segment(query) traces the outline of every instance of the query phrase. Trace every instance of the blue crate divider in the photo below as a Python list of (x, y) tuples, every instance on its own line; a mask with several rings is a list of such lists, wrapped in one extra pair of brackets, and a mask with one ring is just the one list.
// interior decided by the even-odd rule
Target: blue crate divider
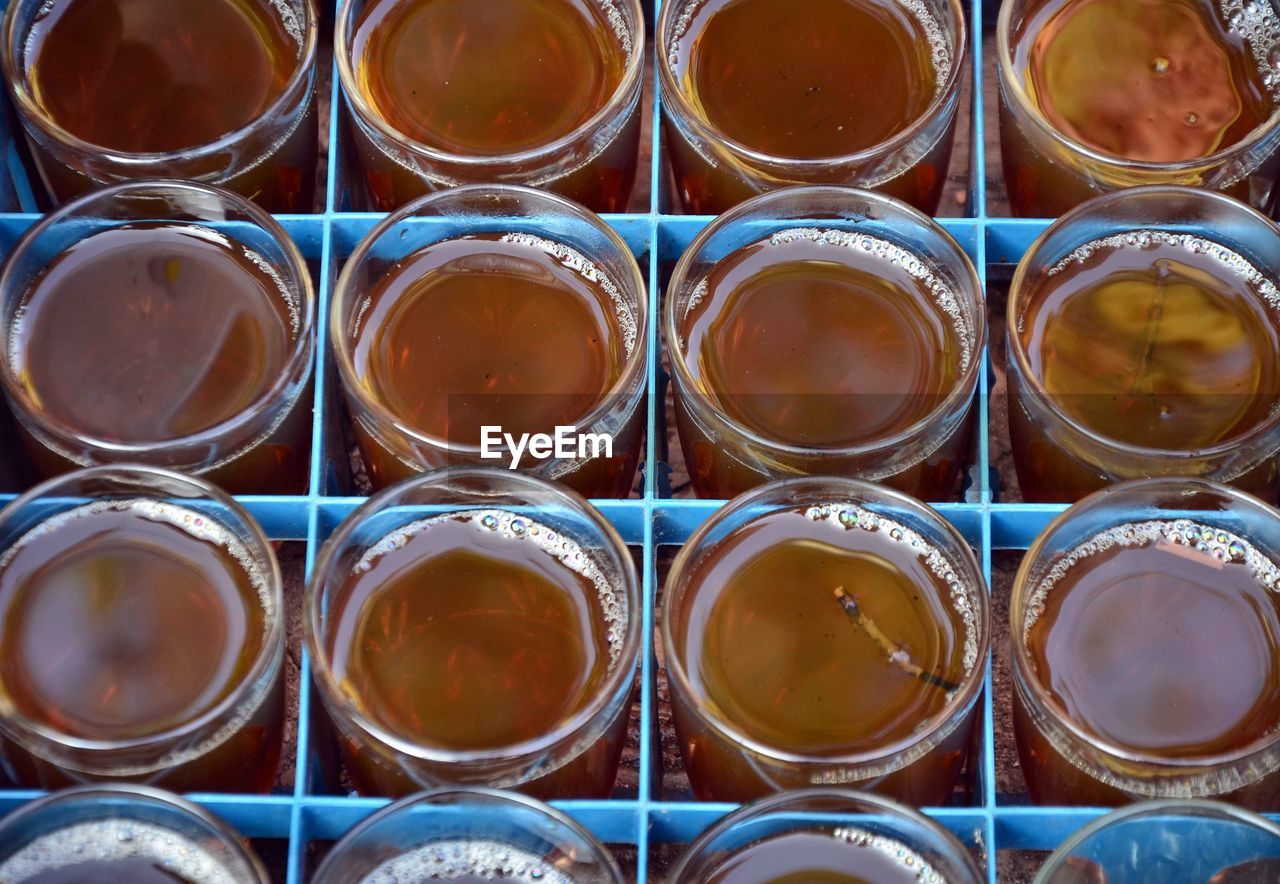
[[(669, 498), (662, 461), (665, 439), (657, 438), (665, 403), (659, 356), (658, 308), (663, 276), (710, 217), (679, 215), (668, 187), (655, 82), (648, 84), (654, 99), (648, 212), (605, 216), (633, 250), (647, 276), (650, 290), (648, 432), (641, 493), (637, 498), (594, 502), (643, 558), (644, 642), (641, 679), (638, 788), (634, 797), (556, 802), (606, 843), (631, 847), (637, 881), (656, 880), (649, 871), (655, 853), (689, 841), (733, 806), (669, 799), (662, 794), (653, 621), (658, 546), (682, 543), (722, 502)], [(328, 175), (323, 211), (280, 218), (318, 274), (319, 310), (313, 456), (308, 494), (296, 496), (247, 496), (240, 499), (273, 539), (306, 542), (306, 571), (309, 575), (320, 543), (362, 501), (341, 489), (334, 466), (347, 457), (331, 431), (337, 386), (324, 355), (330, 294), (342, 261), (381, 216), (357, 210), (335, 68), (327, 94), (317, 96), (330, 110)], [(295, 782), (292, 793), (267, 795), (201, 794), (190, 796), (253, 839), (288, 839), (286, 882), (304, 884), (310, 844), (338, 839), (357, 822), (388, 802), (383, 799), (329, 793), (313, 744), (313, 716), (320, 713), (303, 656)], [(997, 851), (1053, 849), (1075, 830), (1104, 812), (1095, 808), (1026, 806), (1025, 797), (997, 795), (990, 665), (974, 762), (972, 804), (924, 809), (982, 858), (990, 884), (996, 884)], [(1015, 263), (1049, 222), (987, 215), (986, 141), (997, 136), (984, 128), (983, 60), (994, 42), (975, 24), (994, 21), (996, 0), (969, 0), (972, 93), (967, 216), (941, 220), (974, 261), (985, 286), (988, 265)], [(1062, 506), (1000, 502), (998, 480), (991, 471), (989, 390), (993, 374), (985, 353), (973, 459), (976, 479), (963, 502), (936, 504), (978, 551), (986, 578), (991, 579), (993, 551), (1024, 550)], [(6, 254), (23, 231), (38, 219), (36, 191), (9, 116), (0, 113), (0, 254)], [(41, 794), (34, 791), (0, 790), (0, 815)], [(644, 3), (653, 32), (660, 0)], [(337, 0), (321, 0), (331, 21)], [(14, 494), (0, 494), (0, 505), (12, 501)]]

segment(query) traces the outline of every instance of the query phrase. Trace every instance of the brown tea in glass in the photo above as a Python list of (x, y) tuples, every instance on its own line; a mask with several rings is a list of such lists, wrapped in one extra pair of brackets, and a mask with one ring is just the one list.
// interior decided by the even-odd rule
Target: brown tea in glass
[[(548, 484), (496, 469), (439, 472), (395, 487), (356, 512), (331, 541), (310, 589), (309, 636), (348, 772), (362, 794), (402, 796), (432, 782), (470, 782), (514, 787), (538, 797), (597, 798), (611, 795), (627, 722), (625, 710), (634, 670), (632, 570), (621, 571), (609, 542), (600, 548), (582, 534), (602, 525), (583, 502)], [(473, 506), (413, 516), (414, 502), (453, 494), (471, 499)], [(573, 524), (558, 524), (531, 505), (509, 506), (502, 500), (525, 493), (559, 506)]]
[(639, 130), (639, 57), (645, 40), (638, 3), (608, 0), (347, 0), (339, 13), (338, 51), (357, 150), (371, 200), (378, 210), (390, 211), (427, 192), (458, 184), (498, 181), (546, 187), (598, 211), (624, 211), (635, 177)]
[(1059, 216), (1096, 193), (1142, 184), (1188, 184), (1213, 188), (1260, 206), (1271, 184), (1266, 175), (1275, 168), (1276, 124), (1280, 21), (1270, 4), (1189, 0), (1018, 0), (1002, 11), (1000, 26), (1001, 144), (1005, 178), (1016, 215)]
[(1087, 499), (1055, 522), (1031, 551), (1018, 575), (1013, 608), (1016, 683), (1014, 725), (1031, 799), (1043, 804), (1114, 805), (1142, 797), (1223, 797), (1254, 809), (1272, 809), (1280, 802), (1280, 759), (1274, 747), (1280, 716), (1280, 569), (1269, 550), (1248, 539), (1259, 534), (1269, 540), (1280, 528), (1280, 516), (1257, 501), (1220, 485), (1173, 479), (1123, 483)]
[(958, 7), (922, 0), (900, 3), (883, 0), (674, 0), (664, 8), (659, 31), (662, 98), (675, 182), (686, 211), (714, 215), (766, 190), (793, 184), (839, 184), (872, 187), (930, 214), (937, 208), (950, 161), (959, 78), (964, 56), (964, 21)]
[(20, 785), (46, 788), (106, 778), (161, 784), (171, 789), (264, 792), (273, 785), (280, 753), (283, 722), (280, 577), (269, 546), (244, 512), (209, 487), (174, 473), (140, 468), (95, 468), (53, 480), (16, 501), (0, 515), (5, 544), (0, 559), (0, 753), (5, 770)]
[(25, 884), (267, 884), (270, 878), (245, 838), (204, 809), (176, 795), (153, 788), (122, 784), (106, 784), (61, 790), (22, 805), (0, 820), (0, 881)]
[[(668, 579), (662, 623), (665, 658), (671, 673), (674, 720), (692, 789), (700, 800), (746, 801), (775, 790), (817, 783), (858, 783), (917, 805), (941, 804), (954, 788), (968, 745), (972, 708), (965, 708), (981, 679), (986, 623), (981, 588), (960, 545), (944, 550), (922, 531), (953, 530), (915, 520), (937, 519), (920, 505), (869, 484), (815, 479), (773, 483), (738, 499), (687, 544)], [(909, 517), (905, 521), (883, 512), (899, 503)], [(799, 499), (779, 506), (788, 495)]]
[(315, 12), (304, 0), (15, 0), (8, 11), (6, 73), (33, 144), (38, 165), (55, 200), (62, 203), (99, 185), (128, 177), (181, 177), (213, 182), (246, 196), (273, 213), (308, 211), (314, 194), (318, 141), (313, 101)]
[[(55, 214), (20, 243), (0, 283), (5, 299), (4, 380), (29, 455), (38, 471), (47, 477), (90, 462), (147, 461), (199, 473), (234, 493), (299, 493), (307, 485), (311, 431), (309, 395), (313, 310), (309, 278), (291, 242), (267, 215), (260, 229), (243, 222), (227, 228), (178, 217), (167, 220), (87, 219), (137, 198), (145, 204), (153, 195), (145, 183), (96, 194)], [(205, 196), (199, 186), (156, 184), (158, 202)], [(231, 199), (230, 193), (209, 191), (213, 201)]]
[[(939, 252), (949, 243), (953, 254), (936, 257), (910, 247), (924, 218), (902, 215), (906, 235), (855, 223), (845, 228), (816, 220), (794, 226), (772, 215), (767, 202), (803, 199), (804, 189), (768, 196), (718, 220), (688, 251), (675, 273), (666, 305), (667, 343), (677, 367), (674, 401), (677, 427), (695, 492), (702, 497), (729, 498), (771, 477), (800, 474), (848, 474), (882, 481), (926, 500), (945, 499), (953, 493), (970, 438), (961, 428), (969, 407), (965, 392), (976, 376), (983, 336), (973, 309), (980, 294), (968, 277), (964, 255), (937, 229)], [(713, 244), (717, 237), (734, 244), (732, 250), (712, 260), (726, 245)], [(804, 205), (783, 208), (801, 215)]]
[(951, 833), (917, 811), (871, 793), (827, 786), (779, 793), (733, 811), (703, 832), (676, 863), (667, 880), (672, 884), (758, 884), (762, 882), (796, 884), (976, 884), (985, 878), (964, 846)]
[[(560, 199), (521, 188), (475, 187), (433, 195), (390, 218), (371, 233), (348, 262), (337, 288), (331, 332), (358, 443), (371, 481), (377, 489), (435, 467), (472, 464), (518, 468), (558, 480), (588, 497), (626, 497), (630, 493), (642, 446), (646, 308), (643, 282), (630, 251), (600, 219)], [(609, 443), (571, 444), (569, 455), (510, 442), (558, 430), (609, 435)], [(453, 213), (484, 207), (491, 197), (511, 202), (511, 225), (482, 216), (474, 220), (488, 230), (468, 233)], [(527, 231), (528, 222), (557, 229), (555, 237)], [(438, 211), (444, 224), (426, 223)]]
[[(1268, 247), (1280, 237), (1271, 224), (1238, 204), (1197, 191), (1169, 189), (1167, 197), (1197, 204), (1219, 202), (1233, 224), (1218, 232), (1175, 229), (1168, 215), (1152, 216), (1153, 225), (1095, 231), (1089, 224), (1108, 215), (1100, 201), (1071, 214), (1024, 258), (1010, 297), (1011, 433), (1022, 493), (1028, 500), (1073, 501), (1113, 480), (1145, 475), (1188, 474), (1222, 479), (1271, 500), (1277, 493), (1275, 410), (1280, 398), (1280, 296)], [(1121, 194), (1111, 200), (1128, 212), (1160, 190)], [(1235, 235), (1239, 246), (1220, 238)], [(1072, 231), (1085, 241), (1076, 245)]]

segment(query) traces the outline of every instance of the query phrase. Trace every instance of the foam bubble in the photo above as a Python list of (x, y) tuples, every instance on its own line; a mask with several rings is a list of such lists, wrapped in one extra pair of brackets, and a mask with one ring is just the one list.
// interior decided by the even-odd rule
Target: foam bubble
[(368, 572), (382, 556), (402, 548), (414, 537), (437, 523), (452, 521), (475, 525), (510, 539), (533, 544), (568, 569), (590, 581), (596, 590), (598, 599), (607, 627), (611, 672), (621, 658), (628, 620), (628, 602), (624, 594), (615, 590), (593, 557), (572, 539), (526, 516), (499, 509), (483, 509), (456, 512), (414, 521), (386, 535), (368, 548), (352, 569), (353, 575)]
[(543, 857), (502, 842), (487, 840), (446, 840), (428, 844), (387, 861), (362, 878), (360, 884), (400, 884), (436, 880), (447, 881), (465, 877), (516, 882), (536, 882), (540, 884), (572, 884), (573, 879)]
[(1280, 101), (1280, 58), (1276, 55), (1280, 46), (1280, 18), (1268, 0), (1222, 0), (1218, 10), (1222, 21), (1230, 31), (1241, 37), (1247, 45), (1257, 67), (1260, 78), (1273, 101)]
[(832, 835), (851, 844), (881, 853), (895, 862), (903, 868), (914, 873), (919, 884), (946, 884), (945, 878), (919, 853), (898, 840), (855, 827), (841, 827), (833, 830)]
[(636, 345), (638, 331), (635, 311), (622, 295), (613, 280), (598, 266), (576, 250), (562, 243), (527, 233), (510, 233), (501, 237), (501, 241), (543, 251), (589, 282), (603, 289), (612, 301), (627, 358), (631, 357)]
[[(832, 229), (806, 228), (788, 228), (772, 234), (767, 241), (772, 245), (781, 245), (799, 240), (808, 240), (819, 244), (863, 252), (904, 270), (928, 291), (938, 309), (949, 319), (956, 333), (960, 347), (960, 369), (962, 373), (967, 370), (973, 357), (977, 338), (972, 319), (963, 307), (950, 284), (934, 272), (929, 264), (913, 253), (887, 240), (861, 232)], [(686, 319), (708, 293), (708, 283), (705, 277), (696, 286), (685, 308)], [(760, 245), (763, 240), (746, 248)]]
[(107, 819), (71, 825), (40, 837), (20, 849), (0, 864), (0, 882), (20, 882), (41, 874), (88, 862), (116, 862), (132, 859), (149, 860), (179, 880), (202, 884), (237, 884), (241, 876), (217, 858), (194, 840), (173, 830), (149, 823), (128, 819)]
[(1247, 566), (1257, 580), (1271, 591), (1280, 590), (1280, 568), (1245, 539), (1227, 530), (1187, 519), (1164, 521), (1155, 520), (1129, 523), (1113, 527), (1094, 535), (1058, 559), (1027, 599), (1023, 633), (1025, 638), (1043, 613), (1048, 595), (1070, 570), (1086, 559), (1116, 548), (1144, 547), (1163, 543), (1197, 551), (1219, 562), (1230, 562)]

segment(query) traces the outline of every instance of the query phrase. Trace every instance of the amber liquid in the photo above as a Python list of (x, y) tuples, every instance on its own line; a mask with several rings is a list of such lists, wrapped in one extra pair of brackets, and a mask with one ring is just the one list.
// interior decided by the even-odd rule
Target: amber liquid
[[(286, 368), (293, 345), (296, 301), (256, 253), (210, 229), (187, 224), (150, 222), (124, 225), (88, 236), (55, 257), (30, 285), (11, 324), (13, 370), (46, 417), (84, 437), (121, 444), (164, 443), (208, 431), (246, 411), (267, 406), (265, 398)], [(210, 450), (205, 468), (207, 477), (235, 493), (290, 493), (304, 489), (309, 457), (310, 415), (298, 403), (268, 437), (243, 452)], [(26, 446), (39, 471), (49, 476), (73, 467), (77, 452), (57, 452), (30, 435)]]
[[(35, 100), (52, 121), (77, 138), (102, 150), (140, 154), (167, 153), (209, 144), (244, 127), (268, 112), (282, 94), (300, 64), (298, 40), (289, 34), (279, 13), (265, 0), (56, 0), (33, 23), (24, 57), (25, 75)], [(309, 124), (259, 168), (225, 182), (228, 187), (253, 198), (272, 212), (298, 212), (310, 207), (317, 151), (314, 114)], [(58, 200), (64, 200), (92, 187), (91, 181), (76, 182), (47, 162), (41, 163)]]
[[(1226, 27), (1218, 5), (1208, 0), (1050, 0), (1032, 8), (1013, 44), (1014, 65), (1035, 108), (1054, 129), (1076, 142), (1111, 157), (1153, 163), (1173, 163), (1198, 159), (1237, 144), (1271, 115), (1275, 101), (1263, 88), (1248, 42), (1241, 34)], [(1015, 210), (1022, 215), (1057, 215), (1084, 199), (1079, 185), (1043, 159), (1009, 126), (1004, 132), (1006, 178)]]
[[(709, 0), (700, 4), (692, 0), (686, 5), (697, 8), (685, 30), (670, 48), (680, 88), (700, 117), (730, 141), (754, 151), (779, 158), (808, 160), (840, 157), (878, 146), (907, 129), (930, 109), (942, 81), (933, 58), (935, 43), (945, 53), (941, 33), (894, 0)], [(712, 167), (673, 133), (671, 140), (677, 182), (686, 209), (695, 213), (720, 213), (755, 193), (730, 166)], [(950, 138), (944, 138), (944, 150), (880, 188), (929, 212), (936, 208), (950, 154)]]
[[(1031, 284), (1029, 297), (1015, 327), (1031, 368), (1055, 407), (1077, 424), (1116, 443), (1166, 451), (1191, 452), (1231, 442), (1267, 420), (1280, 395), (1280, 329), (1262, 288), (1272, 284), (1249, 279), (1257, 272), (1240, 256), (1219, 247), (1191, 246), (1185, 236), (1136, 231), (1133, 244), (1123, 236), (1104, 241), (1086, 258), (1078, 251)], [(1015, 459), (1024, 496), (1030, 500), (1072, 501), (1106, 484), (1108, 472), (1090, 467), (1044, 432), (1016, 402), (1010, 410)], [(1226, 477), (1268, 498), (1276, 497), (1274, 457), (1243, 477)]]
[(766, 838), (735, 853), (710, 872), (706, 884), (915, 884), (936, 879), (927, 876), (937, 874), (924, 857), (902, 843), (850, 827), (829, 832), (815, 831), (795, 831)]
[[(501, 749), (552, 733), (592, 702), (609, 676), (616, 652), (605, 601), (611, 591), (594, 565), (571, 569), (560, 557), (582, 551), (566, 539), (558, 548), (543, 542), (551, 530), (535, 522), (494, 510), (425, 519), (374, 545), (348, 577), (335, 600), (327, 639), (333, 670), (343, 690), (364, 716), (400, 739), (439, 750), (474, 751)], [(620, 745), (597, 744), (570, 762), (521, 789), (554, 797), (603, 797), (612, 791)], [(410, 777), (381, 762), (373, 747), (346, 740), (347, 769), (363, 793), (398, 796), (416, 790)]]
[[(823, 233), (810, 229), (794, 236), (781, 235), (740, 248), (720, 261), (699, 284), (684, 316), (678, 319), (685, 359), (698, 389), (726, 416), (751, 432), (778, 444), (827, 450), (852, 447), (891, 437), (930, 415), (954, 389), (968, 360), (976, 358), (970, 338), (938, 304), (933, 293), (902, 265), (912, 257), (893, 246), (889, 259), (860, 248), (855, 235), (836, 243), (820, 241)], [(695, 490), (700, 497), (729, 498), (768, 478), (748, 468), (730, 440), (712, 440), (684, 414), (690, 406), (677, 394), (677, 426)], [(924, 499), (943, 499), (953, 490), (968, 439), (960, 433), (905, 472), (883, 480)]]
[(41, 836), (19, 848), (0, 863), (0, 880), (25, 884), (179, 884), (238, 884), (237, 874), (243, 875), (242, 868), (234, 871), (202, 844), (177, 831), (136, 818), (106, 818), (70, 824)]
[[(572, 134), (608, 104), (623, 79), (629, 55), (600, 2), (584, 0), (368, 0), (355, 25), (352, 49), (360, 92), (389, 126), (409, 140), (445, 153), (474, 157), (510, 155), (541, 148)], [(609, 151), (552, 188), (598, 211), (622, 211), (635, 178), (634, 136), (629, 165)], [(368, 145), (361, 153), (371, 197), (379, 210), (390, 210), (425, 192), (424, 182)]]
[[(17, 715), (70, 738), (118, 742), (161, 736), (211, 712), (242, 685), (263, 646), (270, 617), (263, 572), (246, 570), (248, 551), (225, 531), (194, 511), (158, 502), (126, 501), (88, 504), (55, 516), (23, 536), (0, 557), (0, 685)], [(145, 780), (176, 790), (264, 791), (272, 785), (280, 750), (280, 711), (269, 697), (255, 716), (230, 737), (201, 751), (194, 735), (181, 745), (195, 754), (145, 776)], [(7, 740), (3, 744), (4, 762), (22, 786), (52, 788), (78, 778)]]
[[(1274, 564), (1258, 558), (1260, 573), (1250, 561), (1251, 548), (1240, 539), (1191, 522), (1123, 525), (1091, 539), (1098, 552), (1083, 555), (1054, 582), (1043, 582), (1029, 605), (1043, 599), (1043, 613), (1027, 621), (1026, 638), (1035, 680), (1060, 712), (1090, 737), (1145, 759), (1192, 762), (1244, 750), (1268, 737), (1280, 721), (1280, 606), (1263, 577), (1279, 575)], [(1020, 707), (1016, 722), (1023, 768), (1033, 800), (1047, 804), (1111, 805), (1129, 801), (1122, 786), (1096, 780), (1066, 760), (1030, 722)], [(1230, 797), (1248, 806), (1272, 808), (1280, 797), (1280, 778), (1270, 774)]]
[[(926, 554), (900, 526), (875, 522), (867, 512), (848, 508), (817, 520), (801, 509), (778, 511), (751, 521), (706, 554), (689, 575), (671, 630), (698, 705), (712, 708), (739, 732), (776, 751), (820, 758), (875, 751), (906, 740), (943, 711), (975, 663), (974, 626), (959, 613), (946, 582), (926, 561)], [(690, 783), (699, 800), (747, 802), (777, 789), (804, 785), (805, 773), (797, 770), (795, 783), (765, 783), (740, 748), (701, 728), (680, 700), (674, 708)], [(873, 784), (874, 788), (915, 804), (939, 804), (949, 795), (958, 776), (968, 729), (960, 726), (952, 738), (917, 761)], [(857, 605), (857, 617), (834, 594), (838, 588)]]
[[(368, 393), (407, 426), (424, 435), (457, 445), (480, 446), (483, 427), (499, 427), (508, 434), (552, 433), (557, 426), (576, 426), (601, 403), (621, 377), (635, 347), (642, 346), (630, 308), (620, 302), (621, 293), (594, 268), (560, 252), (562, 246), (536, 237), (482, 234), (434, 243), (400, 260), (368, 295), (367, 305), (353, 321), (350, 332), (354, 367)], [(625, 497), (629, 493), (639, 455), (641, 418), (638, 408), (627, 430), (614, 440), (613, 458), (595, 457), (557, 479), (590, 497)], [(411, 465), (392, 453), (357, 421), (356, 428), (371, 479), (379, 488), (428, 468), (450, 464), (444, 452), (419, 452), (421, 463)], [(489, 464), (507, 466), (510, 457)], [(536, 463), (526, 454), (521, 464)]]

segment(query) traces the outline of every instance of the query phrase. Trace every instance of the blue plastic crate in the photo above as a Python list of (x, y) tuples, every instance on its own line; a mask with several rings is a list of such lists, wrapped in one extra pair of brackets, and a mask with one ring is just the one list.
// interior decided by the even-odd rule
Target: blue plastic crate
[[(610, 800), (557, 802), (619, 854), (623, 867), (639, 881), (651, 880), (689, 841), (733, 806), (696, 802), (665, 790), (653, 624), (659, 553), (684, 541), (721, 503), (671, 496), (667, 479), (665, 413), (667, 391), (659, 357), (658, 309), (651, 309), (649, 326), (648, 433), (641, 485), (632, 499), (595, 501), (643, 562), (644, 647), (638, 710), (638, 783), (632, 794)], [(320, 102), (329, 104), (329, 157), (323, 210), (314, 214), (281, 216), (280, 220), (318, 275), (319, 310), (313, 457), (308, 494), (301, 496), (248, 496), (239, 498), (274, 540), (305, 542), (305, 567), (309, 574), (320, 543), (361, 502), (342, 481), (348, 452), (338, 431), (338, 387), (325, 353), (329, 296), (341, 264), (381, 215), (354, 210), (350, 157), (345, 155), (341, 100), (335, 69)], [(293, 792), (268, 795), (200, 794), (191, 797), (255, 840), (288, 884), (301, 884), (315, 864), (318, 845), (335, 840), (387, 800), (336, 794), (313, 748), (313, 716), (324, 715), (313, 699), (306, 656), (302, 656)], [(1007, 714), (995, 714), (1006, 698), (993, 698), (990, 666), (967, 786), (951, 806), (924, 809), (978, 855), (992, 884), (997, 881), (997, 859), (1015, 851), (1049, 851), (1101, 809), (1029, 806), (1015, 775), (997, 771), (997, 753), (1011, 759), (1013, 738)], [(1005, 275), (1048, 222), (988, 215), (986, 148), (997, 136), (985, 127), (984, 110), (994, 93), (992, 64), (994, 6), (984, 18), (983, 0), (969, 0), (972, 66), (966, 216), (940, 220), (972, 258), (985, 285), (989, 276)], [(977, 550), (988, 582), (996, 574), (996, 592), (1008, 593), (1008, 577), (1021, 552), (1063, 506), (1001, 502), (1001, 477), (993, 470), (992, 442), (1002, 430), (993, 426), (990, 390), (996, 377), (985, 353), (970, 481), (963, 501), (934, 503)], [(648, 278), (651, 303), (656, 307), (667, 273), (709, 217), (679, 215), (667, 181), (654, 79), (645, 85), (653, 99), (647, 211), (605, 216), (633, 250)], [(0, 252), (6, 255), (20, 234), (38, 218), (33, 188), (8, 119), (0, 113), (4, 162), (0, 182)], [(38, 792), (0, 790), (0, 815), (37, 796)], [(656, 1), (646, 4), (652, 34), (656, 29)], [(995, 624), (995, 653), (1002, 656), (1000, 623)], [(337, 0), (323, 0), (330, 21)], [(15, 495), (0, 494), (0, 505)]]

